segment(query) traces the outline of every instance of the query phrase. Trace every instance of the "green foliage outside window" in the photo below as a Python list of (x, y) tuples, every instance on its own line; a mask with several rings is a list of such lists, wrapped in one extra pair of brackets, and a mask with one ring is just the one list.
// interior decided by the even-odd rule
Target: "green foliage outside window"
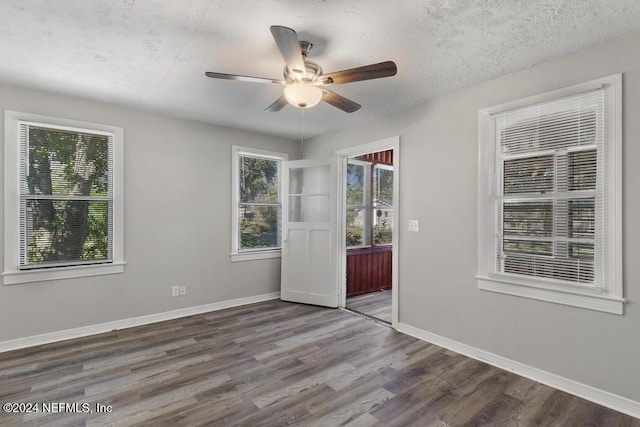
[(89, 260), (100, 260), (109, 258), (108, 248), (109, 192), (109, 136), (52, 129), (28, 125), (28, 169), (24, 172), (26, 177), (25, 201), (26, 205), (26, 223), (27, 264)]
[(279, 236), (280, 202), (279, 197), (279, 160), (245, 156), (239, 156), (239, 185), (240, 201), (239, 206), (240, 224), (239, 228), (240, 234), (240, 249), (251, 249), (275, 247), (280, 247)]
[(392, 239), (393, 235), (392, 230), (389, 225), (388, 227), (378, 227), (374, 228), (374, 244), (379, 245), (392, 243)]
[(357, 246), (362, 246), (368, 243), (368, 239), (364, 231), (366, 219), (365, 218), (368, 210), (366, 204), (368, 199), (365, 193), (365, 179), (370, 179), (365, 172), (370, 169), (362, 164), (352, 163), (348, 163), (347, 168), (347, 187), (346, 200), (347, 204), (346, 221), (346, 244), (348, 247)]
[(348, 247), (355, 246), (359, 246), (363, 245), (363, 241), (362, 228), (353, 227), (347, 229), (346, 236), (346, 244)]

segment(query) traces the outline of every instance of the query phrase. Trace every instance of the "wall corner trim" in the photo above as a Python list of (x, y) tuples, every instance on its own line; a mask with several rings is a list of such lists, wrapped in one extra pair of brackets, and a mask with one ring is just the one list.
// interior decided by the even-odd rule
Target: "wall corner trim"
[(271, 293), (213, 303), (197, 306), (184, 308), (158, 313), (87, 326), (59, 331), (33, 336), (4, 341), (0, 342), (0, 353), (40, 345), (76, 338), (84, 337), (92, 335), (154, 323), (219, 310), (255, 303), (281, 298), (279, 292)]
[(636, 418), (640, 418), (640, 402), (635, 401), (558, 375), (533, 367), (463, 343), (423, 330), (414, 327), (404, 323), (399, 323), (397, 331), (450, 350), (480, 361), (511, 372), (521, 376), (546, 385), (582, 398)]

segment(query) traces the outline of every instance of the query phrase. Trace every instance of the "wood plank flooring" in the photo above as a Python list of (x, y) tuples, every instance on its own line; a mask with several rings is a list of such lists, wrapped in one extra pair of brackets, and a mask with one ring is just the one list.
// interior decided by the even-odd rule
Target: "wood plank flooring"
[[(40, 412), (21, 414), (0, 413), (0, 425), (59, 426), (146, 425), (150, 426), (181, 425), (279, 426), (286, 425), (335, 426), (460, 426), (464, 425), (545, 426), (640, 426), (640, 421), (502, 370), (402, 334), (344, 311), (271, 301), (0, 354), (0, 402), (40, 402)], [(59, 413), (43, 413), (42, 402), (46, 402)], [(111, 412), (96, 412), (96, 403), (112, 407)], [(82, 413), (82, 403), (92, 412)]]
[(392, 291), (380, 291), (353, 297), (347, 299), (346, 304), (346, 308), (370, 316), (388, 323), (392, 323)]

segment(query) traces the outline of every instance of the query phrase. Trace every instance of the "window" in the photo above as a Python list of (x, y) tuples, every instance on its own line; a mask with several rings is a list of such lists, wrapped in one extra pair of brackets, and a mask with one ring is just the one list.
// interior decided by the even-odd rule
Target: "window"
[(480, 151), (479, 190), (478, 287), (483, 289), (615, 313), (622, 314), (621, 251), (621, 159), (620, 155), (621, 103), (621, 76), (614, 76), (532, 98), (480, 111)]
[(373, 232), (373, 241), (375, 245), (392, 244), (393, 206), (393, 166), (377, 164), (374, 166), (373, 179), (373, 209), (375, 213)]
[(14, 112), (5, 112), (5, 213), (5, 267), (3, 282), (9, 284), (123, 272), (122, 238), (122, 128), (65, 120)]
[(346, 196), (347, 200), (347, 225), (346, 238), (348, 247), (367, 246), (371, 245), (371, 232), (370, 234), (372, 216), (371, 211), (371, 192), (370, 188), (371, 182), (371, 164), (367, 162), (352, 159), (348, 159), (347, 166), (347, 192)]
[(233, 196), (232, 253), (232, 261), (280, 257), (281, 241), (282, 201), (281, 186), (282, 163), (287, 160), (288, 155), (247, 148), (233, 147), (233, 167), (232, 192)]
[(380, 157), (388, 152), (381, 152), (368, 155), (360, 156), (363, 160), (356, 158), (349, 158), (347, 162), (346, 217), (346, 243), (348, 248), (365, 247), (376, 245), (392, 244), (393, 206), (393, 166), (375, 162), (376, 155)]

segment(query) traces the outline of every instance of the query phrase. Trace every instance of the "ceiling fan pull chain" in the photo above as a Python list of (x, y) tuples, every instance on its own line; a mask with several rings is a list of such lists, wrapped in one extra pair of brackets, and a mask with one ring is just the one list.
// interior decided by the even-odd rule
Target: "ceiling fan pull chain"
[(301, 118), (302, 126), (301, 145), (301, 156), (304, 157), (304, 149), (305, 129), (305, 109), (301, 107)]

